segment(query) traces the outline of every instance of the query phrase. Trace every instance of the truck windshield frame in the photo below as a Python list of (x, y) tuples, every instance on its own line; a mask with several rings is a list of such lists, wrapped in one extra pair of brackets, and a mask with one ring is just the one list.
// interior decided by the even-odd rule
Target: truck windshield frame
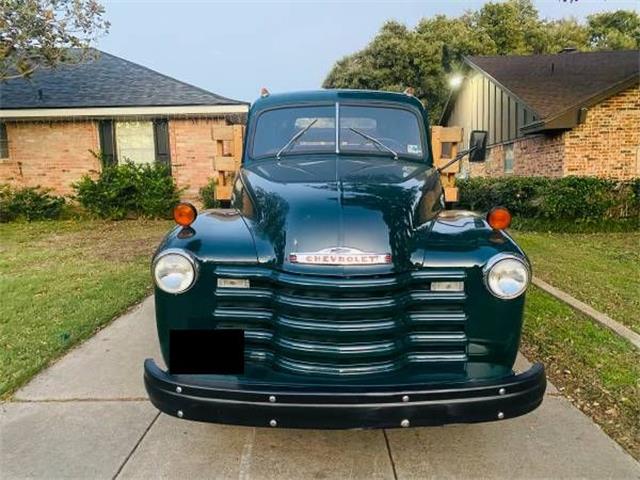
[[(430, 152), (426, 145), (427, 137), (422, 117), (413, 108), (388, 102), (349, 102), (280, 105), (260, 111), (250, 128), (247, 160), (256, 160), (292, 156), (326, 154), (396, 157), (390, 152), (397, 153), (396, 159), (408, 160), (422, 163), (428, 162)], [(278, 119), (281, 125), (287, 110), (308, 110), (288, 124), (288, 131), (273, 135)], [(361, 135), (353, 132), (354, 128), (367, 134), (379, 142), (372, 141)], [(298, 140), (282, 150), (289, 140), (299, 134)], [(377, 129), (376, 119), (383, 119), (382, 129)], [(312, 134), (317, 127), (318, 131), (314, 139)], [(266, 132), (268, 136), (262, 136), (262, 131)], [(265, 125), (260, 123), (265, 121), (270, 121)], [(353, 138), (358, 138), (360, 142), (355, 142)], [(405, 143), (400, 141), (404, 135)], [(275, 120), (267, 118), (273, 115)], [(393, 133), (398, 134), (395, 139)]]

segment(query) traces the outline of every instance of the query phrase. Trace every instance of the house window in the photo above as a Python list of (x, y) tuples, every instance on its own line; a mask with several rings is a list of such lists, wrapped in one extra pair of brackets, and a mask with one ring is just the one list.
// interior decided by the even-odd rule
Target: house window
[(129, 161), (138, 164), (158, 163), (170, 164), (170, 158), (168, 128), (168, 122), (163, 119), (152, 121), (122, 121), (104, 120), (99, 122), (100, 146), (103, 162), (108, 165), (113, 165)]
[(8, 143), (8, 139), (6, 127), (5, 123), (0, 122), (0, 158), (9, 158)]
[(116, 148), (118, 161), (120, 163), (128, 161), (138, 164), (155, 163), (155, 149), (153, 129), (153, 123), (150, 121), (117, 121), (115, 125)]
[(504, 146), (504, 164), (503, 162), (504, 169), (504, 173), (513, 173), (514, 155), (514, 145), (515, 144), (511, 143)]

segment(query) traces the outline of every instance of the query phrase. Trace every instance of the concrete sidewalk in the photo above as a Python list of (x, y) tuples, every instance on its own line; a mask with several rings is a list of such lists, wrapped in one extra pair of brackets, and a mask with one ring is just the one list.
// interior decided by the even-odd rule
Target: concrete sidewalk
[[(524, 417), (486, 424), (391, 430), (355, 431), (309, 431), (222, 426), (190, 422), (159, 414), (147, 401), (142, 381), (142, 362), (145, 357), (159, 358), (151, 298), (147, 300), (62, 359), (18, 392), (14, 401), (0, 405), (0, 478), (251, 478), (331, 479), (336, 478), (537, 478), (640, 478), (640, 465), (586, 417), (552, 389), (539, 409)], [(524, 359), (520, 359), (520, 368), (526, 368)]]

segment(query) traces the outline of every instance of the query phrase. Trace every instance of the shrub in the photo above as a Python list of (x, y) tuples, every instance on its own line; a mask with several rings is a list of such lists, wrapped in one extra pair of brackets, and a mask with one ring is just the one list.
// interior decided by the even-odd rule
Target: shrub
[(556, 222), (569, 222), (581, 225), (590, 225), (595, 228), (599, 225), (605, 228), (613, 222), (618, 222), (632, 228), (640, 223), (640, 179), (629, 181), (616, 181), (591, 177), (568, 177), (551, 179), (539, 177), (502, 177), (498, 178), (475, 178), (458, 181), (460, 192), (460, 207), (474, 210), (485, 211), (499, 204), (510, 209), (514, 215), (514, 222), (531, 226), (535, 224), (551, 226)]
[(24, 220), (28, 221), (59, 218), (65, 205), (65, 199), (60, 196), (51, 195), (48, 190), (37, 187), (28, 187), (15, 189), (7, 185), (2, 185), (0, 188), (0, 222), (7, 222), (15, 220)]
[(488, 178), (475, 178), (457, 182), (460, 189), (460, 204), (467, 209), (485, 211), (497, 205), (506, 206), (514, 215), (525, 216), (535, 216), (537, 210), (541, 201), (540, 192), (545, 190), (549, 184), (549, 180), (543, 177), (509, 177), (496, 179)]
[(200, 201), (201, 201), (204, 208), (216, 208), (220, 206), (220, 202), (217, 198), (216, 193), (217, 180), (213, 178), (208, 181), (206, 185), (199, 190)]
[(163, 165), (147, 164), (140, 165), (129, 162), (119, 165), (104, 167), (96, 180), (86, 174), (81, 180), (73, 185), (76, 192), (76, 200), (92, 214), (102, 218), (115, 219), (142, 217), (161, 218), (170, 216), (172, 209), (179, 200), (180, 192), (177, 187), (168, 167)]

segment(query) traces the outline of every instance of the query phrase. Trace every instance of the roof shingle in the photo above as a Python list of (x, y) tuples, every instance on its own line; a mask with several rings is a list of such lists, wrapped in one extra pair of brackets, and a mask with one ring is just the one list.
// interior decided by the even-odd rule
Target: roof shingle
[(534, 110), (540, 118), (547, 118), (583, 102), (618, 83), (640, 74), (640, 50), (631, 51), (575, 52), (552, 55), (507, 56), (477, 56), (467, 57), (468, 62), (485, 72)]
[(96, 51), (97, 57), (82, 63), (66, 65), (53, 69), (38, 69), (29, 79), (19, 78), (0, 83), (0, 109), (6, 109), (109, 107), (212, 105), (239, 105), (247, 103), (224, 97), (164, 75), (148, 68), (101, 51)]

